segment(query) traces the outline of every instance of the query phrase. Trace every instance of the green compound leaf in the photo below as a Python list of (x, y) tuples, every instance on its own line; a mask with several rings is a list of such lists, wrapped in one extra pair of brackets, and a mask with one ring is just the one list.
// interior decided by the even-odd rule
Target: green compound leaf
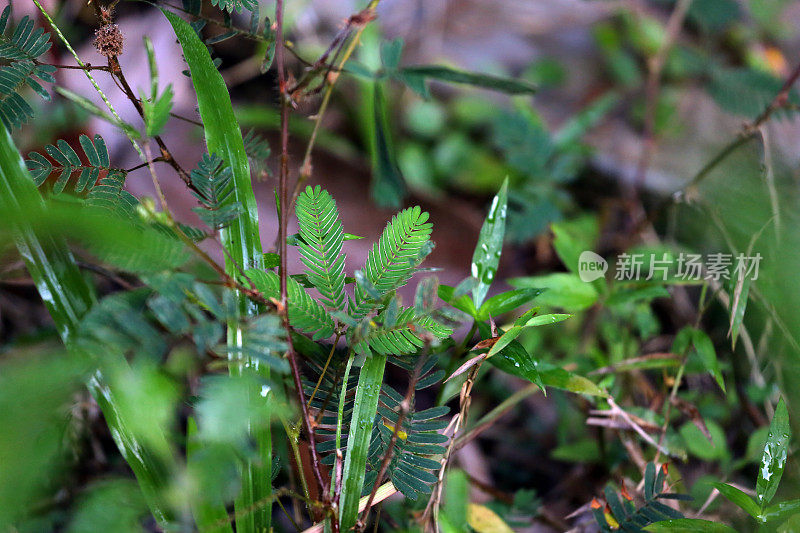
[[(432, 226), (428, 221), (429, 215), (417, 206), (402, 211), (393, 217), (384, 230), (378, 242), (374, 244), (368, 255), (367, 261), (363, 271), (364, 278), (374, 289), (379, 296), (383, 296), (405, 284), (415, 271), (417, 267), (429, 250), (429, 242)], [(369, 294), (364, 284), (357, 284), (355, 295), (355, 305), (350, 307), (350, 315), (356, 318), (362, 318), (376, 306), (375, 298)]]
[[(313, 299), (297, 281), (290, 277), (287, 280), (288, 311), (290, 324), (294, 327), (307, 333), (314, 333), (315, 340), (329, 337), (333, 334), (335, 325), (333, 319), (323, 306)], [(280, 279), (276, 272), (251, 269), (245, 272), (246, 277), (245, 282), (249, 279), (258, 291), (268, 298), (280, 298)]]
[(307, 279), (320, 291), (323, 303), (333, 309), (344, 310), (345, 302), (344, 286), (345, 282), (344, 266), (345, 256), (341, 253), (344, 233), (335, 202), (328, 192), (318, 186), (313, 189), (309, 187), (298, 196), (296, 204), (296, 215), (298, 219), (299, 231), (302, 240), (297, 240), (302, 262), (306, 266)]

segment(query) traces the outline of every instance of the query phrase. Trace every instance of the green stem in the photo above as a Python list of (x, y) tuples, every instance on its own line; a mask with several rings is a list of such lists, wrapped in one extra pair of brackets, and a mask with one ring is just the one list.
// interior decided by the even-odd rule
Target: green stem
[[(233, 177), (232, 202), (239, 202), (243, 213), (219, 234), (226, 252), (226, 273), (235, 279), (242, 269), (263, 268), (263, 256), (260, 239), (256, 201), (252, 188), (249, 166), (239, 126), (235, 118), (226, 84), (213, 63), (206, 47), (188, 23), (173, 13), (162, 10), (171, 24), (182, 47), (198, 99), (198, 108), (202, 120), (208, 151), (221, 156), (231, 169)], [(271, 433), (268, 427), (253, 434), (258, 450), (258, 459), (244, 461), (241, 468), (242, 488), (235, 502), (237, 532), (243, 533), (271, 531), (271, 505), (259, 502), (271, 502), (272, 446)], [(228, 342), (232, 348), (228, 358), (237, 360), (231, 367), (231, 373), (240, 374), (247, 368), (254, 368), (263, 376), (269, 379), (269, 368), (241, 358), (242, 348), (248, 341), (239, 325), (240, 319), (229, 323)], [(239, 317), (251, 317), (263, 312), (264, 308), (239, 291), (236, 296)], [(271, 397), (259, 398), (265, 411), (271, 411)]]

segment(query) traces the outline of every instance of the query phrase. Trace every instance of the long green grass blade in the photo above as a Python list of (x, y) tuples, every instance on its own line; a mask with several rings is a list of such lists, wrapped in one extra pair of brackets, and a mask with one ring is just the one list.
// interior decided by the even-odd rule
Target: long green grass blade
[(340, 508), (340, 531), (348, 531), (355, 525), (358, 512), (358, 506), (364, 484), (365, 470), (373, 424), (377, 411), (378, 399), (385, 369), (387, 356), (374, 353), (368, 356), (361, 370), (357, 387), (354, 407), (350, 423), (347, 451), (344, 464)]
[[(38, 230), (29, 224), (16, 224), (14, 228), (18, 248), (42, 298), (55, 323), (61, 337), (69, 347), (76, 334), (80, 319), (90, 308), (94, 302), (94, 297), (64, 241), (50, 233)], [(153, 514), (161, 527), (165, 529), (174, 518), (168, 505), (163, 500), (163, 490), (169, 481), (163, 468), (128, 429), (115, 404), (113, 392), (103, 382), (98, 373), (89, 383), (89, 389), (100, 407), (117, 445), (131, 467), (136, 477)], [(43, 202), (8, 131), (3, 125), (0, 129), (0, 208), (9, 221), (21, 218), (14, 215), (25, 210), (42, 210)]]
[[(233, 193), (229, 201), (239, 203), (243, 209), (243, 214), (221, 231), (222, 244), (227, 249), (226, 270), (230, 275), (237, 276), (240, 269), (263, 268), (263, 256), (260, 241), (256, 201), (252, 188), (249, 166), (240, 129), (235, 117), (226, 85), (213, 63), (207, 48), (189, 24), (173, 13), (162, 10), (172, 26), (181, 45), (197, 95), (199, 112), (203, 123), (208, 151), (221, 157), (232, 170)], [(254, 436), (258, 444), (260, 460), (248, 462), (242, 467), (242, 490), (236, 501), (236, 530), (241, 533), (269, 531), (271, 527), (271, 461), (272, 447), (270, 429), (265, 429)], [(244, 316), (258, 315), (263, 309), (240, 294), (238, 302), (240, 314)], [(229, 327), (229, 344), (238, 349), (231, 351), (239, 357), (241, 345), (247, 341), (236, 327)], [(265, 411), (270, 409), (268, 397), (263, 399)], [(268, 376), (269, 369), (262, 367), (261, 372)], [(246, 362), (241, 360), (240, 372)]]

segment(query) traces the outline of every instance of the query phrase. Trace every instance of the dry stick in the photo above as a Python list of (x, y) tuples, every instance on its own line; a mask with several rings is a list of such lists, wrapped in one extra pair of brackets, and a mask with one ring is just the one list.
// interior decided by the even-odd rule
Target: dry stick
[[(320, 128), (322, 120), (327, 109), (331, 96), (334, 87), (338, 78), (338, 76), (331, 80), (327, 87), (321, 104), (315, 116), (315, 123), (304, 156), (300, 169), (300, 175), (297, 181), (292, 197), (292, 202), (296, 199), (299, 194), (304, 183), (310, 178), (312, 171), (312, 166), (311, 161), (313, 148)], [(359, 15), (365, 18), (366, 22), (360, 24), (356, 33), (350, 41), (342, 56), (339, 64), (335, 67), (337, 71), (341, 71), (355, 49), (366, 26), (366, 23), (372, 20), (369, 15), (373, 13), (380, 0), (371, 0), (368, 6)], [(349, 20), (353, 20), (352, 16)]]
[(421, 518), (422, 522), (430, 521), (433, 527), (433, 530), (438, 532), (438, 519), (439, 505), (444, 481), (444, 477), (452, 455), (456, 450), (456, 435), (461, 427), (465, 426), (471, 400), (471, 392), (478, 372), (481, 366), (481, 362), (479, 362), (471, 369), (466, 381), (462, 386), (460, 396), (460, 411), (452, 418), (450, 425), (454, 428), (447, 449), (443, 455), (437, 481), (432, 491), (431, 496), (424, 512)]
[[(281, 149), (279, 179), (279, 229), (278, 246), (280, 261), (279, 267), (280, 287), (280, 300), (279, 313), (287, 333), (287, 356), (290, 364), (303, 421), (308, 436), (312, 470), (321, 490), (325, 506), (330, 507), (330, 498), (327, 484), (320, 472), (320, 463), (316, 448), (316, 440), (303, 390), (299, 367), (293, 346), (288, 318), (287, 281), (287, 263), (288, 167), (288, 101), (286, 91), (285, 57), (283, 42), (283, 0), (276, 0), (276, 61), (280, 94), (281, 118)], [(338, 532), (338, 521), (334, 515), (331, 522), (334, 533)]]
[(363, 531), (366, 525), (368, 516), (373, 502), (381, 481), (386, 472), (391, 461), (398, 436), (407, 415), (411, 408), (415, 389), (417, 384), (422, 366), (426, 359), (429, 346), (427, 342), (425, 348), (409, 381), (407, 392), (400, 406), (399, 416), (395, 425), (394, 430), (371, 491), (363, 515), (358, 521), (356, 527), (356, 531)]

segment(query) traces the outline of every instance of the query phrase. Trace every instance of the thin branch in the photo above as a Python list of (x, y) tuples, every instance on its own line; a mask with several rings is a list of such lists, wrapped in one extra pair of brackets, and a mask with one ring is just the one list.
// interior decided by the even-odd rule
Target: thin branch
[(429, 343), (426, 342), (425, 347), (413, 373), (409, 380), (409, 384), (404, 399), (400, 404), (398, 418), (395, 425), (394, 430), (371, 491), (363, 514), (357, 522), (356, 531), (363, 531), (366, 525), (369, 513), (382, 479), (386, 472), (391, 461), (398, 436), (406, 417), (411, 409), (414, 397), (414, 393), (420, 374), (423, 365), (426, 360), (429, 347)]
[[(310, 177), (312, 173), (312, 165), (311, 161), (313, 148), (332, 94), (333, 89), (339, 76), (330, 77), (326, 74), (322, 83), (328, 83), (322, 102), (315, 116), (313, 129), (304, 156), (300, 169), (300, 175), (295, 186), (292, 198), (292, 203), (296, 199), (304, 184)], [(357, 31), (347, 46), (339, 63), (336, 67), (337, 71), (341, 71), (355, 49), (367, 23), (374, 18), (374, 11), (380, 0), (371, 0), (368, 6), (358, 14), (350, 17), (348, 24), (356, 17), (360, 21)], [(327, 52), (320, 59), (327, 59)]]
[[(328, 485), (321, 475), (319, 458), (317, 453), (315, 436), (304, 394), (300, 372), (292, 341), (288, 317), (287, 280), (287, 234), (288, 204), (288, 131), (289, 114), (286, 81), (283, 16), (284, 10), (284, 0), (276, 0), (276, 63), (280, 93), (281, 119), (281, 148), (279, 178), (279, 224), (278, 251), (280, 259), (279, 267), (280, 287), (280, 301), (279, 310), (284, 326), (287, 331), (287, 355), (291, 368), (298, 401), (301, 411), (303, 423), (308, 436), (312, 470), (323, 495), (323, 502), (329, 507), (330, 501)], [(334, 533), (338, 533), (338, 518), (333, 515), (331, 522)]]

